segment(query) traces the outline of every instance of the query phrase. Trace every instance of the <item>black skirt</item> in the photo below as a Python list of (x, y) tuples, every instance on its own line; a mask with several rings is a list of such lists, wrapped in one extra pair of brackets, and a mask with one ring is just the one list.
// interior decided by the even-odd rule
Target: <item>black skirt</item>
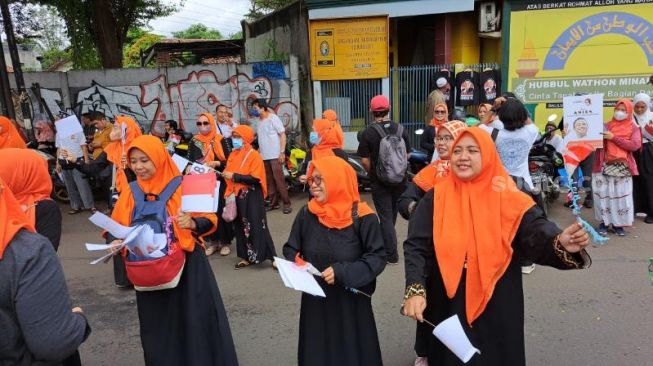
[(158, 366), (199, 365), (231, 366), (238, 365), (235, 349), (226, 313), (216, 281), (207, 259), (200, 247), (196, 246), (194, 251), (187, 254), (185, 267), (177, 287), (173, 289), (147, 292), (136, 292), (141, 338), (146, 365)]
[(636, 160), (639, 173), (639, 176), (633, 177), (634, 193), (634, 203), (636, 212), (641, 212), (646, 213), (649, 217), (653, 217), (653, 142), (643, 143), (641, 150), (634, 152), (634, 156)]

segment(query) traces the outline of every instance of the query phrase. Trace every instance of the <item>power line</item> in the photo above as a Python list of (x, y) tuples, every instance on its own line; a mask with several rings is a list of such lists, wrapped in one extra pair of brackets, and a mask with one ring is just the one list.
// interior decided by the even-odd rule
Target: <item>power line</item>
[(188, 0), (186, 0), (186, 2), (192, 4), (204, 7), (209, 9), (216, 10), (222, 12), (226, 12), (241, 16), (243, 15), (236, 12), (225, 9), (222, 9), (206, 5), (202, 3), (202, 4)]

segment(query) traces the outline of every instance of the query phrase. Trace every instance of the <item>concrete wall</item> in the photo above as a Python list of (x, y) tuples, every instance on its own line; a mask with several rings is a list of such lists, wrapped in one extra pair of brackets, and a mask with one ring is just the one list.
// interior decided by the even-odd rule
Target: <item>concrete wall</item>
[(310, 128), (312, 123), (313, 109), (313, 97), (312, 84), (310, 80), (310, 56), (308, 30), (308, 13), (303, 1), (298, 1), (253, 23), (243, 23), (243, 36), (245, 40), (245, 62), (257, 62), (270, 60), (275, 54), (297, 59), (300, 105), (302, 120), (302, 125)]
[[(177, 120), (187, 131), (196, 132), (195, 120), (198, 113), (209, 112), (215, 114), (216, 106), (224, 104), (231, 110), (235, 118), (243, 122), (250, 122), (249, 108), (253, 99), (263, 98), (267, 100), (289, 130), (298, 128), (300, 119), (299, 104), (299, 88), (296, 62), (294, 58), (290, 63), (264, 62), (245, 64), (199, 65), (156, 69), (150, 68), (118, 69), (59, 72), (49, 73), (45, 72), (25, 73), (25, 83), (27, 87), (39, 82), (42, 98), (54, 116), (60, 112), (74, 113), (78, 115), (91, 111), (102, 111), (109, 117), (120, 114), (133, 116), (146, 131), (162, 134), (164, 121), (170, 119)], [(40, 107), (35, 92), (28, 91), (35, 122), (48, 117)]]

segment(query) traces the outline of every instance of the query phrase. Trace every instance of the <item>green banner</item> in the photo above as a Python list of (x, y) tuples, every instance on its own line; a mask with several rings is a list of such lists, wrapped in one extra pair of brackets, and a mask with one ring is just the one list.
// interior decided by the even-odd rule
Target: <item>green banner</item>
[(513, 91), (524, 103), (549, 103), (562, 102), (563, 97), (574, 95), (578, 93), (585, 94), (604, 94), (604, 100), (615, 100), (623, 98), (631, 98), (635, 95), (642, 92), (650, 94), (653, 93), (653, 86), (647, 85), (650, 75), (640, 74), (633, 75), (605, 75), (585, 77), (534, 78), (514, 78), (512, 81)]

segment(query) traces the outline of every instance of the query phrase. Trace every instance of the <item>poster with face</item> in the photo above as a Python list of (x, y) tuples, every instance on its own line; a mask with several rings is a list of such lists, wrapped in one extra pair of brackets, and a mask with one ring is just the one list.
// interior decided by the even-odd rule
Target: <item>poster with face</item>
[(571, 96), (563, 97), (564, 131), (565, 134), (564, 141), (567, 147), (579, 144), (588, 144), (594, 148), (603, 147), (603, 139), (602, 132), (604, 131), (603, 110), (603, 94), (591, 94), (593, 95)]
[(462, 82), (460, 90), (461, 90), (460, 100), (463, 101), (473, 101), (474, 97), (474, 92), (475, 86), (472, 80), (468, 79)]

